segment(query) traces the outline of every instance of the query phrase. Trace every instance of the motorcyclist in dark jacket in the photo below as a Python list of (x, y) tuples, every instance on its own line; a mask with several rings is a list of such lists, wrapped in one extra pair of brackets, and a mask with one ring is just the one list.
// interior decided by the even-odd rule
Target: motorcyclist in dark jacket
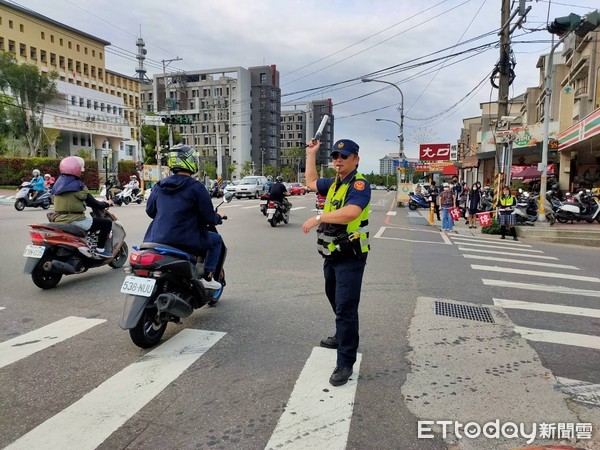
[(167, 164), (174, 174), (158, 182), (153, 188), (146, 207), (146, 213), (153, 219), (148, 228), (144, 238), (144, 242), (162, 243), (182, 250), (193, 255), (197, 255), (205, 249), (204, 273), (200, 282), (208, 289), (220, 289), (222, 285), (213, 279), (223, 242), (219, 234), (208, 230), (206, 226), (222, 224), (222, 215), (215, 212), (208, 191), (199, 181), (193, 179), (190, 175), (197, 172), (197, 166), (193, 148), (185, 145), (179, 144), (170, 149)]
[(281, 176), (277, 176), (276, 181), (271, 187), (269, 191), (269, 199), (276, 202), (280, 203), (284, 208), (285, 212), (289, 211), (292, 205), (285, 197), (289, 194), (286, 187), (283, 183), (283, 179)]

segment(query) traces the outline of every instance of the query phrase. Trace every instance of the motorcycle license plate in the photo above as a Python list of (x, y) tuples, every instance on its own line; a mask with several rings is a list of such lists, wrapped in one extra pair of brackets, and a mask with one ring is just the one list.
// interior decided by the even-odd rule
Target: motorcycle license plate
[(271, 208), (267, 210), (267, 213), (270, 214), (274, 214), (276, 211), (276, 209)]
[(38, 258), (38, 259), (42, 257), (46, 248), (43, 246), (31, 245), (27, 245), (23, 254), (24, 257)]
[(267, 203), (267, 201), (265, 200), (261, 201), (260, 200), (260, 205), (266, 205)]
[(132, 276), (127, 276), (125, 279), (120, 291), (121, 293), (139, 296), (148, 297), (152, 295), (153, 290), (156, 280), (151, 278), (147, 278)]

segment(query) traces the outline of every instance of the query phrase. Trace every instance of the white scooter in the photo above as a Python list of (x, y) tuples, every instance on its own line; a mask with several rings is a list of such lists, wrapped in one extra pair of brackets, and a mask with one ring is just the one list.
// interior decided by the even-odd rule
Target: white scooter
[(139, 188), (137, 194), (133, 194), (133, 188), (127, 185), (122, 191), (115, 195), (114, 200), (114, 204), (118, 206), (122, 206), (122, 204), (128, 205), (130, 203), (134, 202), (140, 204), (143, 202), (144, 198), (143, 194)]

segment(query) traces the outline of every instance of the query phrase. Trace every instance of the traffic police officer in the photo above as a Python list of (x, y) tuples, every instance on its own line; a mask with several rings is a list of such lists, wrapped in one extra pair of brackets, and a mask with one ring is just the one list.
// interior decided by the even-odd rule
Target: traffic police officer
[(307, 220), (302, 226), (303, 233), (308, 233), (313, 227), (318, 227), (318, 249), (324, 260), (325, 292), (335, 314), (336, 331), (335, 335), (322, 340), (320, 345), (327, 348), (337, 349), (337, 364), (328, 382), (335, 386), (345, 385), (351, 375), (359, 343), (359, 326), (358, 309), (363, 275), (369, 249), (368, 236), (368, 220), (371, 194), (370, 185), (361, 174), (357, 173), (359, 145), (350, 140), (344, 139), (336, 142), (331, 153), (336, 174), (335, 178), (317, 178), (316, 156), (320, 147), (320, 142), (312, 139), (307, 146), (306, 163), (306, 181), (309, 188), (327, 196), (323, 213)]

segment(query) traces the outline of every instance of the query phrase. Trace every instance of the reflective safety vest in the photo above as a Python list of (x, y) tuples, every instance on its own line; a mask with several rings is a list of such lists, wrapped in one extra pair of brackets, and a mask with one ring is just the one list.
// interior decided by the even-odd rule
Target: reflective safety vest
[(500, 196), (499, 201), (502, 206), (512, 206), (514, 201), (514, 197), (513, 195), (509, 195), (509, 197), (506, 197)]
[[(328, 224), (322, 223), (317, 230), (317, 239), (318, 250), (321, 255), (326, 258), (334, 258), (340, 256), (359, 256), (366, 255), (370, 248), (369, 241), (368, 221), (370, 206), (369, 203), (357, 218), (345, 225), (337, 224)], [(356, 180), (366, 180), (363, 176), (357, 173), (350, 183), (343, 183), (336, 189), (336, 181), (331, 185), (328, 191), (323, 212), (325, 213), (337, 210), (343, 207), (345, 202), (349, 186)]]

